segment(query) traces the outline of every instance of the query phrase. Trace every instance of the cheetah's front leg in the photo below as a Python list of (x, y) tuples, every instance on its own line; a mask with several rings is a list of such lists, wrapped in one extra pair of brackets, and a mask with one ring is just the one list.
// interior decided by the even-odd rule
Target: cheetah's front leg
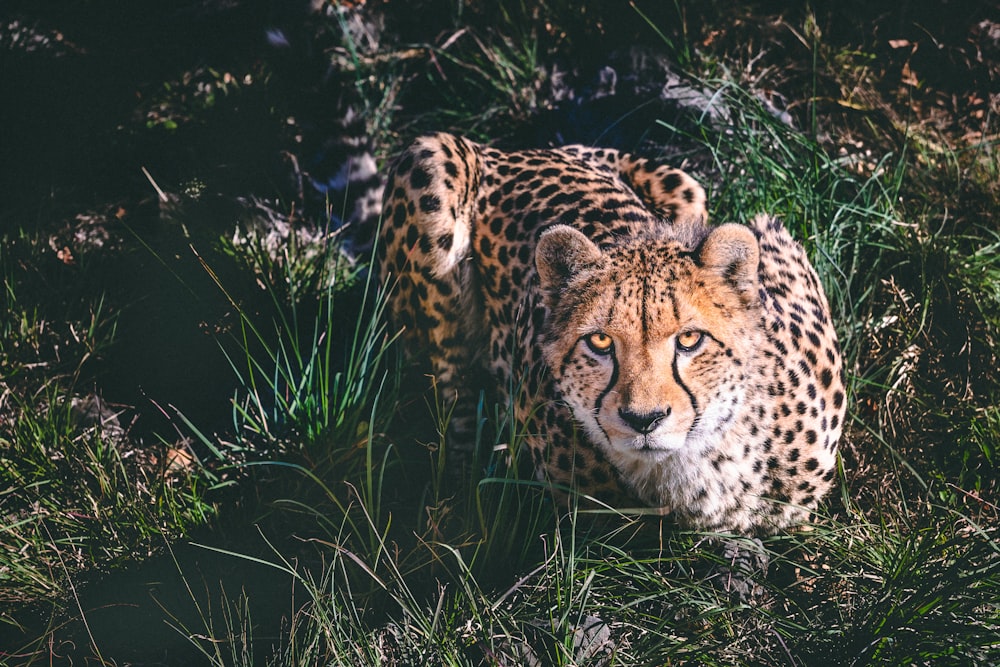
[(450, 415), (446, 444), (447, 467), (453, 475), (469, 469), (474, 455), (477, 390), (470, 378), (476, 374), (479, 353), (485, 347), (482, 308), (477, 296), (476, 275), (470, 256), (475, 201), (482, 169), (478, 146), (459, 137), (443, 134), (420, 138), (400, 155), (389, 178), (383, 213), (379, 267), (382, 283), (391, 285), (388, 308), (393, 325), (400, 327), (407, 354), (428, 357), (444, 413)]

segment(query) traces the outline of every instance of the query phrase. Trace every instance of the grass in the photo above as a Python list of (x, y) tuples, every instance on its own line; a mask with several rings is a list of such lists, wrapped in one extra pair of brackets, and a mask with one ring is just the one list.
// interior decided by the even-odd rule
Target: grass
[(68, 306), (45, 290), (71, 290), (73, 281), (50, 280), (72, 272), (80, 279), (86, 268), (63, 267), (42, 286), (32, 282), (42, 273), (34, 261), (37, 242), (26, 235), (3, 239), (4, 302), (0, 354), (4, 371), (0, 407), (0, 504), (3, 514), (0, 566), (2, 622), (17, 625), (17, 604), (62, 599), (68, 582), (99, 562), (103, 568), (119, 567), (139, 556), (148, 557), (164, 539), (176, 539), (192, 527), (203, 524), (216, 510), (205, 500), (212, 478), (170, 466), (169, 451), (156, 452), (136, 447), (121, 420), (123, 410), (107, 405), (86, 389), (87, 367), (112, 343), (115, 333), (114, 316), (106, 311), (101, 297), (84, 306)]
[[(283, 664), (319, 661), (356, 664), (468, 664), (483, 660), (524, 660), (528, 650), (540, 655), (543, 664), (580, 663), (580, 628), (600, 618), (614, 638), (613, 664), (698, 660), (700, 664), (891, 664), (988, 662), (997, 648), (995, 591), (1000, 578), (996, 530), (928, 478), (946, 474), (909, 461), (904, 447), (855, 409), (851, 437), (877, 444), (895, 482), (874, 485), (856, 470), (845, 471), (841, 496), (811, 530), (768, 540), (774, 578), (759, 580), (768, 603), (748, 606), (731, 600), (703, 580), (706, 563), (717, 557), (699, 535), (678, 534), (646, 517), (562, 515), (509, 472), (468, 491), (479, 502), (479, 525), (462, 498), (444, 498), (433, 492), (437, 458), (421, 472), (431, 493), (421, 500), (428, 514), (406, 525), (422, 536), (406, 548), (391, 525), (413, 511), (393, 503), (386, 480), (400, 474), (369, 440), (366, 468), (383, 483), (352, 487), (356, 492), (337, 504), (342, 522), (324, 518), (326, 535), (316, 539), (333, 550), (320, 572), (289, 570), (304, 581), (311, 598), (302, 608)], [(896, 364), (863, 366), (864, 349), (883, 294), (872, 287), (872, 275), (891, 276), (912, 242), (910, 227), (898, 224), (905, 160), (887, 157), (875, 174), (858, 177), (773, 116), (732, 84), (724, 95), (734, 115), (730, 129), (697, 137), (713, 157), (712, 194), (717, 219), (732, 210), (743, 220), (762, 210), (779, 213), (808, 245), (831, 295), (850, 368), (855, 406), (883, 396), (913, 342), (900, 340)], [(382, 376), (372, 370), (362, 384), (378, 385)], [(990, 448), (967, 451), (966, 466)], [(609, 658), (607, 651), (594, 651), (592, 665)], [(378, 317), (360, 323), (381, 333)], [(333, 439), (333, 456), (350, 438)], [(526, 516), (529, 520), (512, 533), (508, 528)], [(389, 440), (406, 447), (398, 431)], [(942, 647), (941, 636), (955, 639)]]
[[(97, 614), (88, 603), (98, 574), (111, 583), (127, 567), (186, 540), (237, 569), (236, 582), (201, 581), (193, 560), (171, 559), (192, 613), (164, 604), (161, 614), (191, 651), (172, 661), (225, 665), (351, 664), (753, 665), (992, 664), (1000, 661), (1000, 549), (996, 468), (1000, 427), (997, 339), (1000, 332), (1000, 240), (984, 216), (998, 204), (996, 142), (948, 148), (919, 126), (886, 140), (886, 124), (873, 123), (863, 138), (870, 153), (841, 152), (823, 137), (822, 124), (838, 120), (814, 105), (805, 133), (785, 123), (759, 97), (760, 70), (727, 65), (740, 51), (709, 53), (694, 28), (695, 11), (678, 3), (666, 11), (679, 25), (644, 10), (617, 22), (594, 4), (547, 22), (518, 3), (492, 10), (456, 9), (423, 52), (438, 60), (431, 76), (414, 73), (413, 62), (381, 63), (355, 45), (348, 49), (354, 90), (370, 96), (371, 124), (383, 140), (400, 140), (426, 126), (462, 128), (482, 138), (505, 140), (544, 106), (544, 62), (585, 52), (601, 35), (655, 27), (653, 38), (689, 68), (707, 76), (697, 86), (714, 92), (725, 114), (696, 128), (667, 127), (687, 150), (680, 156), (706, 185), (715, 221), (745, 221), (764, 211), (777, 215), (807, 247), (830, 299), (846, 361), (850, 409), (838, 487), (809, 529), (767, 539), (761, 546), (771, 557), (768, 573), (749, 573), (761, 594), (748, 603), (707, 580), (720, 556), (708, 535), (678, 531), (655, 516), (563, 509), (505, 459), (518, 453), (519, 431), (502, 406), (483, 402), (479, 472), (457, 491), (444, 484), (442, 438), (449, 415), (401, 359), (381, 314), (386, 290), (323, 235), (272, 252), (261, 239), (219, 243), (225, 252), (199, 255), (232, 313), (217, 338), (236, 384), (230, 427), (216, 431), (173, 411), (173, 425), (186, 439), (133, 433), (125, 413), (104, 427), (84, 415), (101, 380), (101, 359), (117, 343), (116, 304), (99, 289), (100, 262), (81, 255), (75, 264), (44, 260), (47, 238), (22, 231), (5, 236), (0, 252), (4, 288), (0, 327), (0, 618), (21, 637), (18, 651), (0, 654), (12, 664), (39, 664), (73, 621)], [(827, 39), (811, 18), (797, 29), (810, 48), (804, 88), (816, 98), (860, 73), (836, 68), (855, 53)], [(239, 566), (256, 567), (290, 583), (287, 593), (261, 601)], [(88, 628), (73, 657), (116, 663), (108, 637)], [(233, 274), (259, 288), (253, 297), (227, 282)], [(387, 72), (394, 80), (381, 87), (365, 76)], [(430, 103), (418, 107), (412, 100), (430, 89)], [(277, 608), (283, 620), (262, 620)]]

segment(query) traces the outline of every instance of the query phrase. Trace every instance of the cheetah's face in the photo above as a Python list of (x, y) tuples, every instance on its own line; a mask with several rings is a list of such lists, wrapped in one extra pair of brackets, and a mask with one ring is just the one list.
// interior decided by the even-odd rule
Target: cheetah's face
[(760, 336), (757, 271), (759, 251), (754, 235), (739, 225), (725, 225), (712, 231), (696, 251), (688, 252), (676, 242), (634, 242), (602, 250), (577, 231), (556, 226), (541, 236), (535, 260), (547, 308), (542, 350), (563, 398), (594, 441), (602, 444), (611, 456), (660, 458), (678, 449), (700, 449), (716, 441), (731, 424), (746, 395), (749, 366)]

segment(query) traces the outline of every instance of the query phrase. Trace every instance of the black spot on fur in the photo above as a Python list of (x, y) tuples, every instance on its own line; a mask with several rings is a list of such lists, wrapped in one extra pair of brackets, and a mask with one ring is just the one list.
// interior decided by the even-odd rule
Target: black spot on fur
[(430, 178), (426, 170), (422, 167), (415, 167), (410, 175), (410, 183), (412, 188), (417, 189), (422, 189), (430, 185)]
[(441, 207), (441, 200), (435, 195), (423, 195), (420, 199), (420, 208), (423, 213), (431, 213), (439, 211)]
[(414, 247), (417, 243), (419, 236), (419, 232), (416, 226), (412, 226), (407, 230), (406, 239), (406, 243), (410, 248)]
[(422, 253), (426, 255), (430, 253), (432, 248), (431, 244), (431, 240), (427, 234), (422, 234), (419, 239), (418, 244)]
[(673, 192), (682, 186), (683, 181), (680, 175), (675, 172), (670, 172), (662, 179), (662, 185), (665, 190), (669, 192)]
[(413, 154), (408, 152), (402, 158), (398, 163), (396, 167), (396, 175), (401, 177), (406, 175), (410, 170), (412, 168), (414, 159)]

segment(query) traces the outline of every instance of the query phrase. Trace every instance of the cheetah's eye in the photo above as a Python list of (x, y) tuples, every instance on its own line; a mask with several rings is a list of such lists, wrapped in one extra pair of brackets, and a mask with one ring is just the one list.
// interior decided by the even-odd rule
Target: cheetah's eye
[(676, 334), (676, 345), (681, 351), (688, 352), (694, 351), (702, 342), (704, 338), (704, 333), (700, 331), (687, 331)]
[(598, 355), (608, 355), (612, 352), (613, 346), (613, 339), (608, 335), (602, 332), (597, 332), (587, 336), (585, 340), (591, 351)]

